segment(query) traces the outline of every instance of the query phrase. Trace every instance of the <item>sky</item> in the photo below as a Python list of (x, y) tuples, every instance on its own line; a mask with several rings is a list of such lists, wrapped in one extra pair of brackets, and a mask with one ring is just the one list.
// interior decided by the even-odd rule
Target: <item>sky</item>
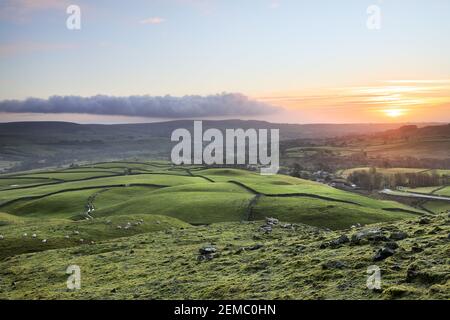
[[(449, 122), (450, 116), (450, 0), (244, 0), (95, 0), (0, 0), (0, 121), (60, 120), (87, 123), (143, 122), (184, 118), (227, 118), (260, 119), (275, 122), (306, 123)], [(67, 7), (77, 5), (81, 11), (81, 30), (71, 30), (66, 27)]]

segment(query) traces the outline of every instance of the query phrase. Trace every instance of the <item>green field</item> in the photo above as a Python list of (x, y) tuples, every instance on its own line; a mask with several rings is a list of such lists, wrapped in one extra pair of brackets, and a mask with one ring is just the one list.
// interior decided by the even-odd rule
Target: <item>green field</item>
[[(4, 180), (0, 196), (0, 298), (65, 299), (82, 298), (86, 299), (231, 298), (330, 298), (347, 297), (377, 299), (393, 297), (391, 291), (402, 283), (401, 275), (392, 275), (387, 291), (374, 295), (355, 282), (356, 272), (365, 271), (361, 262), (371, 264), (370, 257), (375, 248), (357, 249), (346, 248), (339, 251), (317, 249), (323, 239), (336, 237), (351, 227), (385, 223), (406, 227), (410, 221), (416, 221), (425, 211), (392, 201), (383, 201), (336, 189), (323, 184), (283, 175), (263, 176), (255, 172), (226, 168), (209, 169), (199, 166), (173, 167), (165, 162), (112, 162), (62, 169), (42, 170), (0, 176)], [(65, 267), (75, 263), (83, 269), (83, 294), (64, 289)], [(207, 263), (198, 262), (196, 257), (199, 247), (207, 244), (218, 246), (221, 253), (219, 258)], [(409, 287), (405, 296), (419, 297), (440, 297), (440, 288), (430, 289), (422, 284)], [(281, 226), (268, 236), (258, 230), (265, 217), (275, 217), (288, 224), (285, 230)], [(323, 271), (320, 265), (330, 259), (343, 259), (353, 272), (334, 271)], [(347, 274), (354, 287), (346, 294), (336, 289), (335, 276), (341, 277), (343, 286)], [(263, 249), (241, 253), (241, 248), (263, 242)], [(442, 203), (426, 204), (422, 208), (442, 212)], [(320, 289), (313, 289), (308, 278), (322, 284)], [(200, 280), (205, 271), (209, 276)], [(291, 273), (300, 268), (302, 273)], [(298, 291), (298, 285), (307, 289)], [(173, 280), (178, 284), (173, 290)]]
[[(336, 189), (320, 183), (283, 175), (265, 176), (249, 171), (225, 168), (206, 169), (199, 166), (185, 167), (175, 167), (163, 162), (112, 162), (89, 165), (57, 171), (38, 171), (31, 174), (21, 173), (4, 177), (8, 182), (0, 192), (0, 210), (17, 216), (39, 218), (52, 218), (78, 220), (86, 218), (85, 212), (88, 205), (92, 205), (95, 210), (89, 214), (91, 218), (137, 214), (162, 215), (169, 216), (191, 224), (206, 224), (231, 221), (262, 219), (266, 216), (275, 216), (285, 221), (306, 223), (315, 226), (337, 229), (348, 227), (357, 223), (373, 223), (401, 219), (413, 214), (422, 214), (422, 211), (396, 202), (378, 200)], [(39, 178), (42, 185), (19, 187), (11, 187), (21, 182)]]

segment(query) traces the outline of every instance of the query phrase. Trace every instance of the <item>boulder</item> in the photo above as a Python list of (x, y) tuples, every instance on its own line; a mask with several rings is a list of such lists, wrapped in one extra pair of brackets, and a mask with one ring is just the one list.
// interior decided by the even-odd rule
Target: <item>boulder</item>
[(343, 244), (350, 242), (349, 238), (345, 235), (342, 235), (338, 238), (333, 240), (329, 242), (330, 247), (335, 248), (341, 246)]
[(378, 250), (374, 257), (373, 258), (374, 261), (381, 261), (395, 254), (395, 250), (392, 249), (387, 247), (385, 247), (383, 248)]
[(266, 218), (266, 224), (269, 225), (277, 225), (279, 222), (279, 220), (275, 218), (267, 217)]
[(408, 238), (408, 234), (405, 232), (400, 231), (396, 232), (393, 232), (391, 233), (389, 238), (392, 240), (398, 241), (401, 240)]
[(385, 245), (385, 247), (390, 249), (395, 250), (399, 248), (399, 246), (396, 242), (392, 241), (391, 242), (387, 242)]
[(383, 232), (379, 229), (366, 229), (368, 230), (363, 230), (352, 235), (351, 239), (351, 243), (354, 244), (358, 244), (363, 240), (374, 241), (372, 242), (388, 241), (387, 237), (383, 235)]
[(201, 261), (210, 260), (217, 256), (217, 249), (214, 247), (210, 246), (206, 246), (199, 249), (199, 254), (197, 258), (198, 261)]
[(260, 227), (260, 231), (264, 232), (265, 233), (271, 233), (272, 231), (272, 225), (267, 224), (265, 225), (264, 225)]
[(217, 250), (215, 247), (210, 246), (206, 246), (199, 249), (199, 254), (212, 254), (218, 251)]

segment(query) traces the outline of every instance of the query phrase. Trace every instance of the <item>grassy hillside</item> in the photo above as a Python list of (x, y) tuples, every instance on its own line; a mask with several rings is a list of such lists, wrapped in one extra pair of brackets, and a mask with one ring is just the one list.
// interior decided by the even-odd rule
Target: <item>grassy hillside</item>
[[(279, 299), (366, 298), (370, 299), (399, 298), (446, 298), (448, 294), (448, 264), (442, 258), (448, 248), (448, 219), (445, 215), (428, 216), (426, 226), (417, 221), (425, 212), (393, 201), (382, 201), (343, 191), (318, 183), (282, 175), (262, 176), (255, 172), (225, 168), (206, 169), (200, 166), (175, 167), (163, 162), (115, 162), (89, 165), (75, 168), (46, 171), (41, 170), (0, 176), (8, 181), (0, 192), (0, 299), (167, 299), (171, 298), (218, 299), (252, 298)], [(343, 234), (349, 235), (369, 228), (379, 228), (387, 235), (396, 230), (408, 232), (408, 237), (398, 242), (401, 247), (393, 257), (377, 263), (383, 271), (383, 289), (375, 292), (365, 288), (366, 267), (372, 265), (374, 252), (384, 243), (364, 241), (357, 245), (347, 243), (332, 249), (327, 243)], [(82, 272), (82, 290), (74, 292), (66, 290), (66, 267), (72, 264), (80, 265)], [(218, 251), (211, 261), (201, 261), (198, 257), (199, 248), (212, 244)], [(266, 234), (260, 228), (266, 216), (283, 220)], [(16, 185), (21, 181), (37, 178), (38, 184)], [(418, 267), (421, 273), (411, 279), (409, 269)]]
[[(260, 222), (240, 223), (236, 222), (222, 223), (198, 227), (184, 226), (181, 222), (164, 217), (158, 217), (160, 224), (147, 219), (143, 227), (158, 227), (165, 223), (164, 228), (125, 237), (125, 230), (118, 230), (107, 224), (103, 221), (63, 222), (57, 221), (52, 224), (39, 224), (35, 226), (38, 233), (49, 237), (48, 248), (41, 252), (18, 254), (0, 261), (0, 299), (248, 299), (450, 299), (450, 273), (449, 218), (445, 215), (427, 216), (427, 223), (423, 224), (418, 218), (411, 218), (392, 223), (372, 225), (370, 230), (377, 230), (386, 238), (399, 231), (406, 233), (406, 239), (394, 241), (398, 247), (393, 255), (381, 261), (373, 262), (375, 252), (388, 243), (382, 240), (347, 243), (334, 246), (325, 245), (345, 234), (350, 238), (355, 234), (369, 229), (365, 228), (338, 231), (327, 231), (303, 225), (283, 227), (283, 223), (277, 224), (269, 235), (259, 231)], [(104, 239), (75, 246), (51, 247), (52, 243), (65, 234), (73, 234), (73, 230), (79, 230), (81, 235), (87, 239), (96, 234)], [(66, 268), (74, 263), (81, 268), (81, 290), (69, 291), (66, 287)], [(370, 290), (366, 288), (367, 268), (375, 264), (381, 269), (381, 290)], [(12, 237), (6, 248), (10, 248), (27, 228), (20, 225), (9, 228), (4, 241)], [(211, 260), (198, 260), (199, 249), (206, 245), (213, 247), (218, 251)], [(29, 248), (36, 249), (42, 245), (29, 241)], [(143, 214), (142, 218), (152, 219), (157, 217)], [(0, 240), (1, 250), (4, 254), (5, 243)], [(122, 224), (131, 219), (122, 217)], [(14, 250), (24, 250), (22, 245)]]

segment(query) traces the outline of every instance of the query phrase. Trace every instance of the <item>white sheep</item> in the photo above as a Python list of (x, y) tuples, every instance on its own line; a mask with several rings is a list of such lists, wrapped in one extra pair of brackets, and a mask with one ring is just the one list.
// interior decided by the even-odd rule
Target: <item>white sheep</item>
[(83, 242), (84, 242), (84, 239), (81, 239), (78, 241)]
[(68, 239), (71, 237), (69, 235), (65, 235), (65, 238)]
[(79, 233), (79, 231), (74, 231), (74, 234), (78, 235)]
[(28, 235), (29, 234), (25, 233), (24, 232), (23, 237), (27, 237)]
[(35, 233), (33, 233), (32, 236), (33, 238), (37, 238), (37, 234)]
[(43, 239), (42, 242), (43, 243), (47, 243), (47, 239)]
[(0, 235), (0, 240), (4, 240), (4, 236), (2, 235)]

